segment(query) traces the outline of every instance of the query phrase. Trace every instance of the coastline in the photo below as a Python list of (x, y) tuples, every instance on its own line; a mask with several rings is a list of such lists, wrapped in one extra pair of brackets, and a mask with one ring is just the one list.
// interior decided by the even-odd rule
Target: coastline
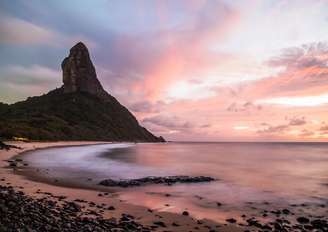
[[(57, 200), (56, 196), (64, 196), (66, 201), (73, 202), (78, 199), (83, 201), (78, 203), (85, 207), (84, 210), (90, 209), (90, 201), (96, 205), (102, 205), (111, 206), (116, 210), (105, 210), (102, 208), (95, 209), (105, 218), (121, 218), (123, 214), (133, 215), (136, 222), (157, 231), (233, 231), (244, 231), (245, 227), (241, 228), (233, 225), (225, 224), (224, 225), (205, 219), (200, 222), (190, 216), (166, 212), (160, 212), (140, 206), (129, 204), (118, 199), (116, 193), (105, 192), (76, 188), (65, 187), (42, 182), (36, 182), (26, 178), (21, 175), (17, 175), (14, 170), (8, 167), (8, 160), (18, 155), (24, 156), (24, 152), (53, 147), (91, 145), (107, 143), (101, 142), (80, 141), (68, 142), (33, 142), (29, 143), (17, 142), (8, 142), (8, 144), (19, 146), (23, 149), (0, 150), (0, 176), (2, 180), (0, 185), (5, 186), (12, 186), (14, 190), (21, 191), (28, 196), (34, 199), (39, 199), (45, 197), (51, 198), (51, 200)], [(165, 227), (160, 224), (153, 224), (160, 221), (164, 223)], [(178, 226), (174, 225), (178, 222)]]

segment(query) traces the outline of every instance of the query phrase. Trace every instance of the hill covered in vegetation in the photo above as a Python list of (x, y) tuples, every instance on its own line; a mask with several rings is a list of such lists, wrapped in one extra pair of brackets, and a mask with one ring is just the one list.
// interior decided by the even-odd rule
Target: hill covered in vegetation
[(122, 105), (112, 96), (105, 91), (96, 77), (96, 73), (93, 65), (89, 57), (88, 51), (84, 44), (79, 43), (70, 50), (70, 55), (64, 59), (62, 66), (63, 72), (63, 86), (44, 95), (35, 97), (31, 97), (24, 101), (15, 103), (11, 105), (0, 103), (0, 139), (11, 139), (14, 137), (20, 137), (32, 140), (92, 140), (115, 141), (156, 142), (164, 142), (165, 140), (161, 137), (156, 137), (146, 129), (140, 126), (136, 118)]

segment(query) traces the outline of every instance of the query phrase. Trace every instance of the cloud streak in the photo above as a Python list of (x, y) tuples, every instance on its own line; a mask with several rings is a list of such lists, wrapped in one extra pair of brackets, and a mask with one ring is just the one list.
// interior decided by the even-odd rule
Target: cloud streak
[(65, 45), (70, 45), (78, 41), (85, 41), (92, 49), (97, 45), (92, 41), (85, 36), (77, 35), (71, 35), (69, 36), (50, 29), (21, 19), (5, 15), (0, 15), (0, 44), (12, 45), (27, 46), (38, 46), (42, 45), (59, 47)]
[(298, 117), (294, 117), (290, 119), (289, 118), (289, 122), (285, 124), (276, 125), (274, 126), (267, 123), (264, 123), (261, 125), (265, 127), (256, 131), (258, 132), (256, 133), (265, 134), (275, 134), (279, 133), (282, 134), (289, 130), (291, 127), (295, 127), (304, 125), (308, 122), (305, 119), (305, 117), (297, 118)]
[(57, 35), (52, 31), (36, 25), (26, 21), (20, 19), (7, 16), (0, 16), (0, 43), (11, 44), (35, 45), (40, 44), (45, 44), (50, 45), (53, 43), (54, 39)]
[[(13, 65), (0, 68), (0, 72), (3, 74), (0, 77), (1, 86), (0, 87), (1, 92), (4, 93), (3, 100), (10, 102), (16, 101), (23, 97), (28, 96), (38, 95), (46, 93), (50, 90), (55, 88), (61, 86), (61, 72), (47, 67), (36, 65), (25, 67), (23, 66)], [(9, 92), (15, 92), (15, 95), (10, 95)], [(49, 85), (51, 87), (49, 90)]]

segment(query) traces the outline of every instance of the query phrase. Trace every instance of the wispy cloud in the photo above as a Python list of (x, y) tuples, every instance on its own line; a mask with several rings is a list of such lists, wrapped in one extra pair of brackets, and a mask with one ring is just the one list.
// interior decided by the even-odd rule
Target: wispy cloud
[(254, 111), (262, 110), (262, 106), (258, 104), (255, 104), (249, 101), (242, 103), (233, 102), (227, 107), (227, 111), (234, 112), (242, 112), (256, 110)]
[(272, 104), (288, 106), (295, 107), (314, 107), (328, 104), (328, 93), (324, 94), (315, 96), (310, 96), (290, 97), (279, 97), (264, 99), (259, 100), (256, 102), (263, 104)]
[(166, 104), (162, 101), (158, 101), (154, 103), (147, 101), (138, 101), (140, 102), (136, 102), (132, 104), (131, 104), (129, 108), (133, 111), (136, 112), (155, 113), (159, 113), (161, 110)]
[(285, 132), (291, 128), (292, 127), (296, 127), (304, 125), (307, 123), (305, 117), (294, 117), (290, 119), (289, 119), (287, 123), (278, 125), (271, 125), (268, 123), (263, 123), (262, 126), (265, 127), (258, 130), (257, 129), (257, 133), (264, 134), (274, 134), (279, 133), (281, 134)]
[(94, 48), (97, 44), (86, 37), (81, 35), (66, 35), (53, 30), (41, 25), (37, 25), (28, 21), (6, 15), (0, 15), (0, 44), (15, 45), (33, 45), (38, 46), (42, 45), (53, 46), (64, 46), (71, 45), (79, 41), (83, 41), (87, 43), (90, 47)]
[(29, 45), (44, 44), (51, 45), (53, 42), (55, 37), (57, 36), (55, 32), (29, 22), (16, 18), (8, 16), (0, 16), (0, 43), (11, 44), (18, 44)]
[[(249, 83), (246, 87), (245, 90), (249, 95), (254, 97), (270, 99), (286, 97), (300, 97), (313, 96), (327, 93), (328, 83), (328, 79), (326, 78), (328, 75), (328, 47), (327, 43), (321, 42), (316, 43), (306, 44), (300, 47), (288, 48), (283, 51), (281, 55), (270, 59), (268, 63), (271, 66), (278, 66), (282, 68), (282, 71), (276, 75), (257, 81)], [(283, 101), (288, 99), (280, 99)]]
[[(1, 101), (12, 102), (25, 97), (39, 95), (47, 92), (50, 90), (61, 86), (61, 72), (47, 67), (36, 65), (29, 66), (25, 67), (26, 66), (11, 65), (11, 66), (0, 67), (1, 76), (0, 77), (1, 84), (0, 87), (1, 92), (6, 94), (1, 98)], [(15, 92), (15, 95), (10, 95), (9, 92)]]
[(188, 130), (194, 127), (191, 123), (184, 120), (175, 116), (169, 116), (157, 115), (155, 116), (143, 119), (142, 123), (150, 123), (172, 130), (172, 129), (177, 130)]

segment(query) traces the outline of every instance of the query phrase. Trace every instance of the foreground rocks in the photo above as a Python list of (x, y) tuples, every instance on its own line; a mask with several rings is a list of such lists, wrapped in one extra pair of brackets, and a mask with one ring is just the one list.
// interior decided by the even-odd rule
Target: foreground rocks
[(18, 158), (14, 159), (6, 160), (8, 163), (8, 167), (15, 169), (17, 168), (24, 167), (28, 166), (28, 163), (23, 161), (22, 159)]
[[(235, 231), (233, 230), (228, 230), (227, 224), (230, 225), (238, 227), (244, 231), (249, 231), (303, 232), (307, 231), (320, 232), (328, 232), (328, 226), (327, 217), (303, 213), (304, 207), (301, 211), (289, 209), (281, 209), (266, 211), (267, 215), (266, 220), (262, 220), (261, 216), (249, 215), (242, 215), (241, 218), (229, 218), (225, 220), (228, 223), (223, 225), (213, 225), (201, 220), (192, 219), (192, 223), (195, 223), (192, 230), (183, 228), (191, 227), (190, 220), (185, 224), (175, 218), (171, 221), (165, 221), (162, 216), (155, 214), (155, 211), (148, 209), (148, 212), (153, 213), (156, 218), (152, 220), (151, 224), (145, 226), (137, 222), (138, 217), (123, 213), (116, 218), (105, 219), (102, 214), (108, 210), (116, 210), (115, 207), (104, 204), (98, 204), (80, 199), (76, 199), (73, 201), (67, 201), (65, 196), (56, 196), (49, 192), (43, 192), (39, 190), (35, 193), (45, 195), (40, 199), (28, 197), (22, 192), (15, 190), (11, 187), (5, 187), (0, 185), (0, 231), (26, 231), (30, 232), (49, 231), (96, 231), (119, 231), (123, 232), (128, 231), (169, 231), (174, 232), (179, 227), (183, 231), (220, 231), (221, 227), (227, 227), (222, 231)], [(186, 218), (190, 216), (189, 211), (183, 211), (182, 215)], [(5, 181), (4, 177), (0, 181)], [(325, 204), (321, 207), (325, 209)]]
[(214, 181), (215, 179), (211, 177), (203, 176), (189, 177), (191, 176), (172, 176), (160, 177), (148, 176), (150, 177), (146, 177), (137, 179), (118, 180), (108, 179), (104, 180), (99, 183), (101, 185), (113, 187), (127, 187), (140, 186), (152, 184), (163, 184), (170, 185), (178, 183), (194, 183), (207, 182)]
[[(230, 224), (237, 225), (244, 228), (244, 231), (261, 231), (290, 232), (304, 232), (308, 231), (319, 232), (328, 232), (328, 224), (327, 211), (325, 210), (326, 206), (324, 203), (319, 205), (315, 203), (311, 206), (308, 204), (303, 203), (298, 205), (293, 205), (291, 209), (283, 208), (279, 208), (279, 206), (275, 206), (268, 202), (261, 203), (266, 207), (263, 209), (256, 208), (252, 201), (247, 203), (252, 203), (253, 212), (249, 212), (248, 215), (243, 214), (238, 218), (230, 218), (225, 220)], [(321, 208), (320, 213), (314, 212), (312, 206)]]
[(8, 145), (4, 143), (1, 141), (0, 142), (0, 150), (10, 150), (11, 148), (20, 149), (22, 149), (20, 147), (12, 145)]
[(63, 205), (45, 198), (39, 199), (34, 199), (27, 196), (22, 192), (15, 191), (12, 187), (0, 186), (0, 231), (29, 231), (33, 232), (58, 231), (68, 231), (72, 232), (77, 231), (94, 231), (98, 232), (103, 231), (141, 231), (146, 232), (151, 230), (136, 222), (130, 217), (128, 218), (124, 215), (120, 218), (105, 219), (100, 215), (93, 217), (83, 215), (82, 210), (80, 205), (74, 202), (65, 201)]

